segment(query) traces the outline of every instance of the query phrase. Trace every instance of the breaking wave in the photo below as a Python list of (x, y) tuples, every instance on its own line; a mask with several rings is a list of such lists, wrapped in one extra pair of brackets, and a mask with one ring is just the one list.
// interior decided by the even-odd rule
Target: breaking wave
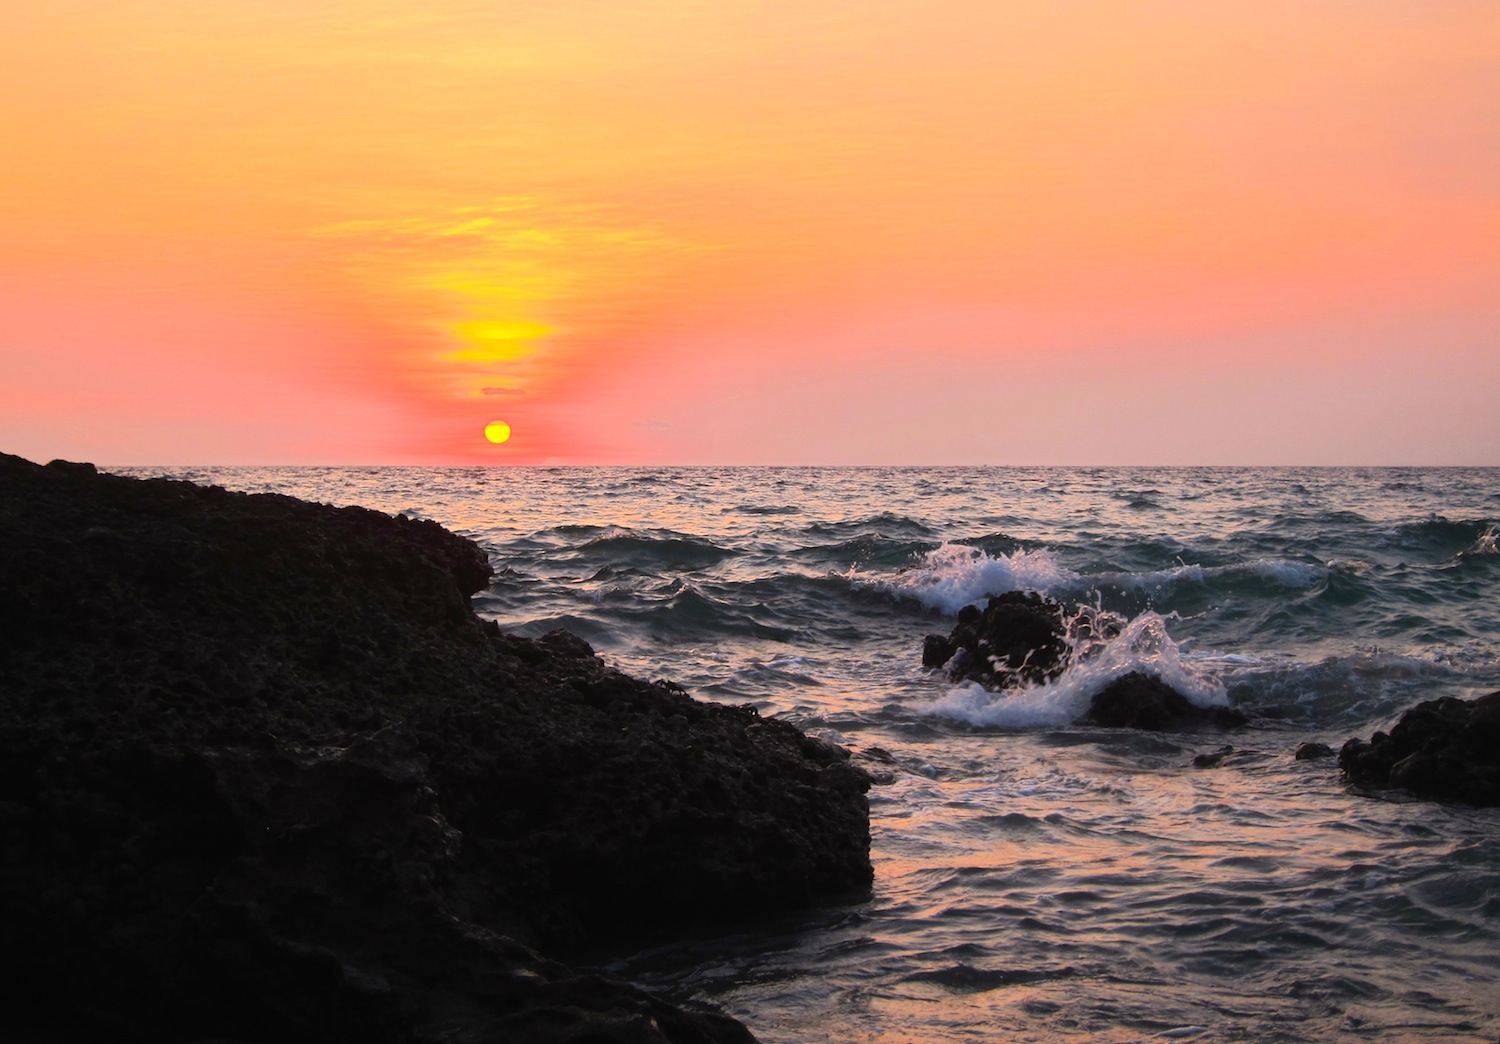
[(1076, 657), (1059, 678), (1047, 683), (1030, 683), (1014, 689), (991, 691), (973, 683), (953, 690), (924, 709), (921, 713), (959, 720), (975, 726), (1011, 728), (1059, 727), (1075, 723), (1087, 712), (1090, 700), (1112, 682), (1134, 671), (1157, 677), (1199, 706), (1223, 706), (1229, 703), (1226, 687), (1210, 673), (1186, 662), (1180, 646), (1168, 634), (1166, 618), (1148, 610), (1129, 622), (1116, 639), (1093, 646), (1087, 655)]

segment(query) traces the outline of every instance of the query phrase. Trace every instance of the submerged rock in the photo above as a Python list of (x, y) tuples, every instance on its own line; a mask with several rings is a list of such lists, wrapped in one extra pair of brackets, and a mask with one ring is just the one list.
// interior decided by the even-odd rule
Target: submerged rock
[(491, 575), (484, 552), (433, 523), (165, 480), (141, 481), (0, 455), (0, 812), (0, 952), (13, 969), (6, 1020), (56, 1030), (65, 1011), (87, 1033), (118, 1039), (358, 1039), (364, 1041), (747, 1041), (748, 1031), (723, 1015), (681, 1010), (626, 984), (579, 973), (538, 953), (645, 943), (681, 929), (865, 893), (871, 881), (865, 775), (844, 752), (748, 709), (699, 703), (668, 683), (646, 684), (608, 668), (584, 641), (561, 631), (531, 642), (476, 619), (466, 601)]
[(1232, 766), (1242, 767), (1265, 760), (1270, 756), (1263, 751), (1251, 748), (1241, 748), (1230, 745), (1225, 745), (1214, 751), (1202, 753), (1194, 756), (1191, 763), (1195, 769), (1216, 769)]
[(1351, 737), (1338, 753), (1338, 764), (1349, 782), (1369, 788), (1402, 788), (1421, 797), (1485, 807), (1500, 806), (1500, 691), (1468, 701), (1450, 697), (1420, 703), (1406, 711), (1388, 734), (1376, 731), (1368, 742)]

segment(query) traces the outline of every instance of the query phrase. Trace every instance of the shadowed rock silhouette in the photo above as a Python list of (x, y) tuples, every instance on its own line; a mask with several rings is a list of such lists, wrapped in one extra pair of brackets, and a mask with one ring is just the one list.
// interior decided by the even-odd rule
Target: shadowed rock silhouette
[(467, 601), (491, 576), (483, 550), (431, 522), (164, 480), (133, 480), (58, 461), (45, 467), (0, 454), (0, 826), (8, 857), (0, 868), (0, 951), (10, 960), (10, 1023), (124, 1040), (599, 1041), (747, 1041), (748, 1030), (719, 1013), (682, 1010), (631, 986), (541, 957), (641, 944), (688, 929), (865, 893), (871, 883), (866, 775), (841, 751), (746, 708), (699, 703), (671, 684), (640, 682), (607, 667), (581, 639), (559, 631), (535, 641), (505, 634), (472, 614)]

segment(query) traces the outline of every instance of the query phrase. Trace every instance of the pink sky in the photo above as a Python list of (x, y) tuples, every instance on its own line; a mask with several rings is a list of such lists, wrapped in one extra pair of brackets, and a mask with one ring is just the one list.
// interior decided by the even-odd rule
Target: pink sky
[[(485, 4), (454, 0), (247, 0), (23, 0), (7, 8), (0, 60), (0, 451), (103, 463), (937, 463), (1500, 464), (1500, 21), (1490, 0), (1264, 0), (1257, 2), (903, 0)], [(492, 446), (482, 432), (493, 419), (511, 424), (512, 439)]]

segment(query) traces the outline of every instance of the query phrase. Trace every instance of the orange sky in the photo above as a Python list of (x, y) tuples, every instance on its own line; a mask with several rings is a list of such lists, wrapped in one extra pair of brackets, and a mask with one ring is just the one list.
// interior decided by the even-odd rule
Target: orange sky
[[(1493, 0), (1016, 0), (753, 0), (529, 3), (464, 0), (129, 0), (19, 0), (6, 6), (0, 66), (0, 451), (112, 463), (1473, 463), (1500, 464), (1500, 22)], [(512, 425), (509, 443), (484, 441), (490, 420)]]

